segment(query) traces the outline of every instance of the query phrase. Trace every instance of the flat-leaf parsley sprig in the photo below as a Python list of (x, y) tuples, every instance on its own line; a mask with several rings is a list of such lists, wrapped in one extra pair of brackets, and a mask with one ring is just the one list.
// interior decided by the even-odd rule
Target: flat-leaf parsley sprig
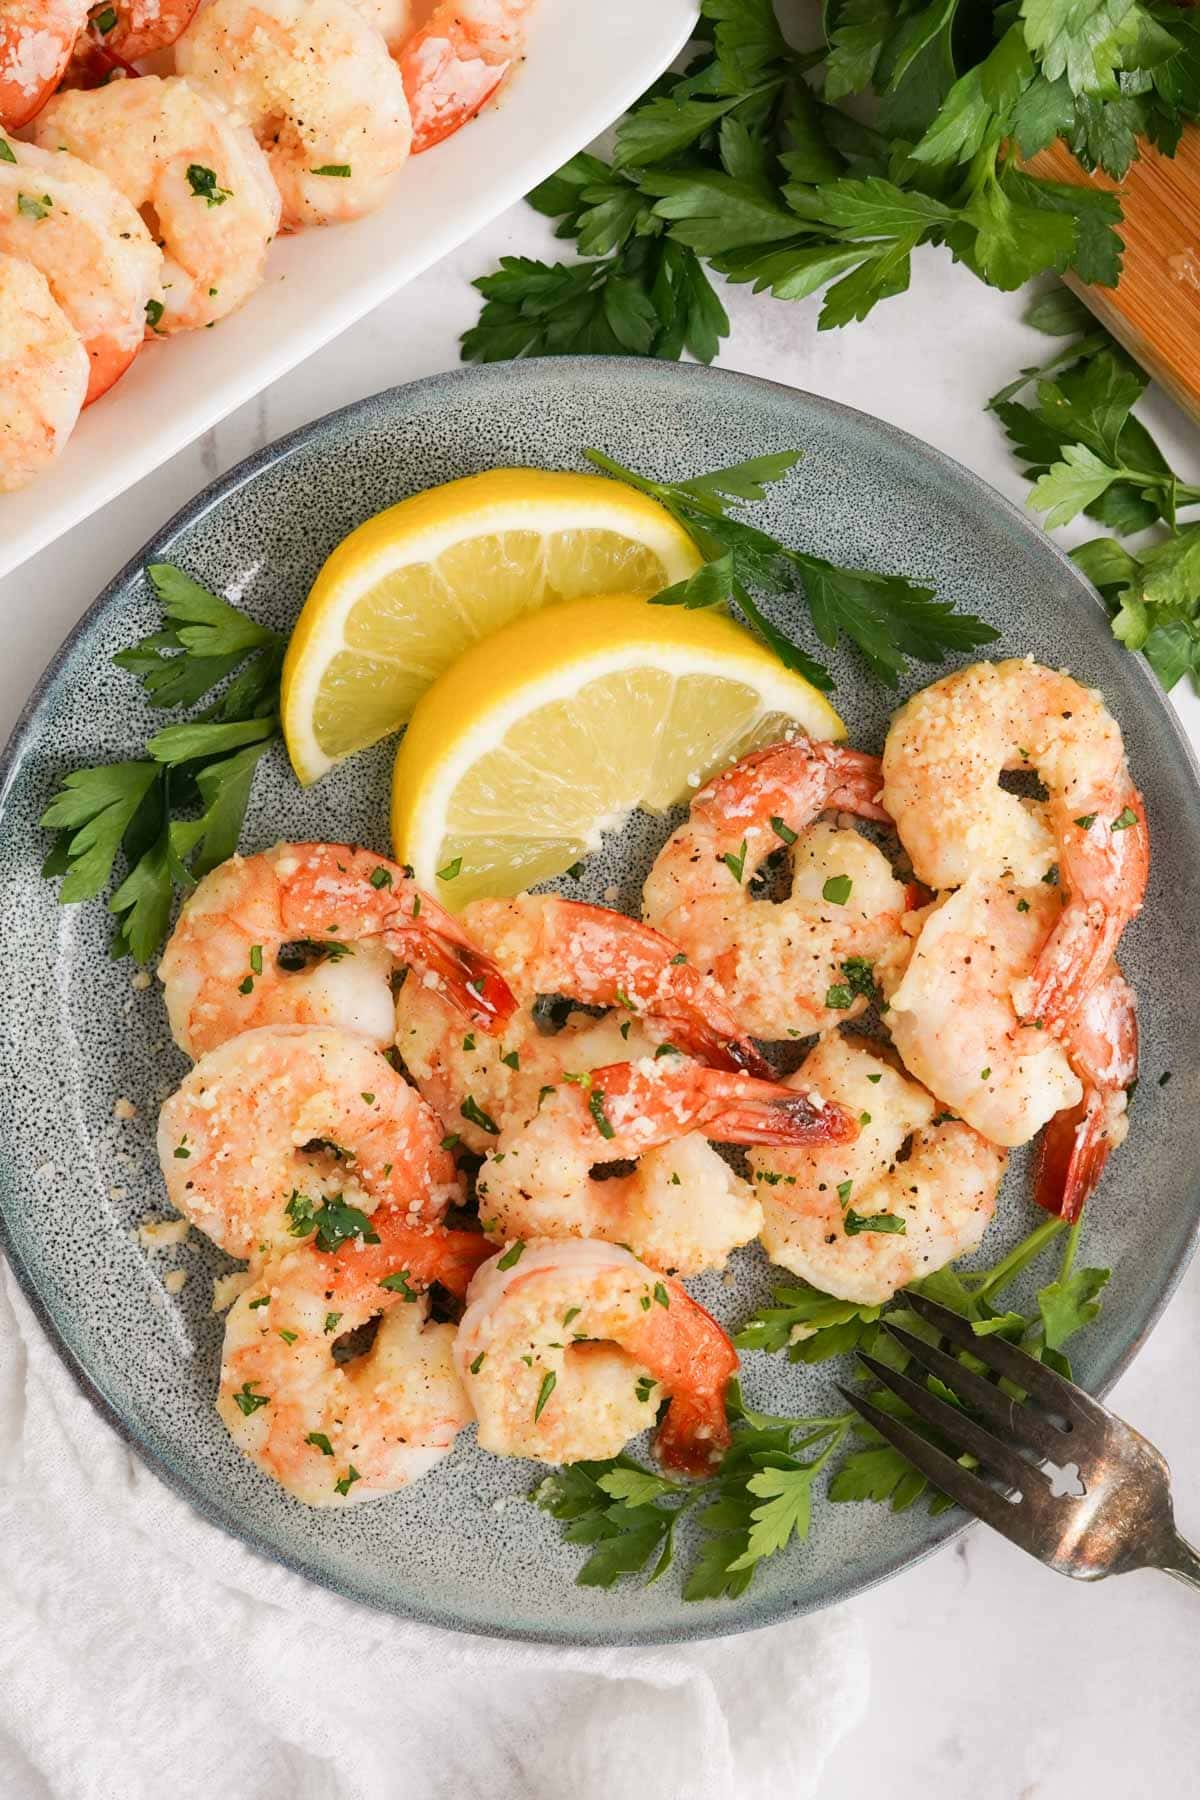
[(1120, 198), (1093, 185), (1056, 182), (1029, 174), (1026, 161), (1061, 137), (1088, 170), (1101, 168), (1119, 182), (1146, 140), (1173, 156), (1185, 123), (1200, 116), (1200, 18), (1193, 7), (1127, 0), (830, 0), (820, 9), (823, 42), (801, 53), (787, 43), (769, 0), (702, 0), (692, 60), (684, 72), (659, 79), (618, 125), (610, 159), (580, 153), (528, 197), (586, 260), (569, 265), (512, 257), (475, 283), (487, 303), (461, 345), (466, 360), (500, 360), (527, 355), (615, 353), (712, 361), (730, 324), (704, 267), (782, 299), (801, 300), (824, 289), (819, 329), (846, 325), (908, 288), (913, 251), (940, 245), (989, 285), (1012, 290), (1044, 271), (1074, 270), (1084, 282), (1116, 285), (1123, 256)]
[[(1078, 546), (1071, 554), (1110, 607), (1113, 634), (1131, 650), (1142, 652), (1166, 690), (1187, 674), (1200, 687), (1200, 520), (1179, 518), (1200, 505), (1200, 481), (1188, 481), (1172, 469), (1152, 435), (1133, 412), (1149, 378), (1065, 289), (1042, 295), (1025, 314), (1027, 322), (1050, 335), (1071, 340), (1042, 366), (1026, 369), (989, 401), (1033, 487), (1028, 504), (1045, 514), (1046, 527), (1064, 526), (1083, 512), (1113, 532)], [(1157, 526), (1157, 538), (1131, 549), (1118, 540)]]
[(114, 663), (138, 676), (151, 706), (162, 709), (192, 707), (217, 692), (207, 707), (191, 719), (165, 726), (147, 741), (144, 758), (78, 769), (64, 777), (40, 822), (58, 834), (42, 868), (47, 877), (62, 876), (59, 901), (68, 905), (96, 898), (108, 884), (120, 857), (125, 871), (107, 904), (118, 920), (111, 953), (148, 963), (166, 935), (175, 887), (187, 888), (236, 850), (257, 762), (279, 733), (278, 702), (284, 639), (169, 564), (154, 564), (146, 570), (163, 611), (164, 626), (113, 657)]
[[(809, 1535), (814, 1485), (831, 1468), (827, 1493), (832, 1502), (874, 1501), (903, 1512), (926, 1494), (933, 1512), (951, 1503), (852, 1409), (793, 1418), (752, 1412), (735, 1381), (726, 1400), (733, 1440), (713, 1476), (695, 1483), (671, 1479), (623, 1454), (612, 1459), (575, 1464), (548, 1474), (529, 1497), (562, 1523), (564, 1540), (590, 1550), (576, 1579), (580, 1585), (608, 1587), (626, 1575), (656, 1581), (672, 1566), (680, 1524), (694, 1521), (696, 1554), (682, 1587), (685, 1600), (734, 1598), (749, 1586), (759, 1562)], [(1109, 1270), (1074, 1267), (1081, 1225), (1049, 1217), (990, 1269), (967, 1271), (949, 1265), (911, 1288), (969, 1318), (978, 1334), (1000, 1333), (1069, 1377), (1065, 1341), (1096, 1318)], [(775, 1288), (772, 1301), (746, 1320), (734, 1341), (740, 1349), (785, 1353), (792, 1362), (818, 1363), (860, 1347), (901, 1371), (909, 1361), (904, 1351), (879, 1325), (884, 1317), (928, 1341), (936, 1336), (899, 1294), (882, 1306), (858, 1306), (799, 1282)], [(997, 1296), (1066, 1234), (1057, 1275), (1038, 1289), (1033, 1314), (998, 1308)], [(871, 1400), (929, 1438), (936, 1434), (888, 1389), (870, 1387)], [(921, 1377), (942, 1399), (956, 1399), (934, 1376)]]
[(659, 1579), (673, 1563), (677, 1528), (685, 1516), (694, 1516), (700, 1535), (699, 1551), (682, 1587), (686, 1600), (737, 1596), (749, 1585), (758, 1562), (808, 1534), (813, 1483), (841, 1447), (856, 1414), (790, 1418), (759, 1414), (747, 1409), (735, 1382), (727, 1400), (734, 1436), (717, 1473), (700, 1483), (681, 1483), (644, 1468), (626, 1456), (569, 1465), (546, 1476), (530, 1497), (564, 1524), (564, 1540), (591, 1548), (577, 1579), (578, 1585), (608, 1587), (623, 1575), (646, 1574), (649, 1582)]
[(995, 640), (999, 633), (972, 614), (956, 612), (952, 602), (937, 599), (933, 590), (905, 578), (843, 566), (786, 545), (731, 514), (735, 505), (764, 499), (767, 485), (784, 477), (801, 458), (798, 449), (771, 453), (681, 482), (658, 481), (631, 471), (595, 448), (583, 452), (592, 465), (658, 500), (689, 533), (707, 560), (694, 575), (656, 595), (655, 604), (699, 608), (734, 601), (784, 664), (827, 693), (835, 686), (828, 669), (775, 626), (761, 609), (751, 590), (803, 593), (819, 643), (832, 650), (844, 636), (856, 645), (878, 680), (896, 686), (911, 659), (931, 663)]

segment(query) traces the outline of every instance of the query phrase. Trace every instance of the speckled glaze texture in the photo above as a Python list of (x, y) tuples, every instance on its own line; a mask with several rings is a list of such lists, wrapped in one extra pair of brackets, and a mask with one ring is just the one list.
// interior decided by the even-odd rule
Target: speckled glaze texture
[[(75, 765), (136, 754), (156, 721), (110, 656), (157, 623), (143, 563), (170, 559), (282, 630), (289, 627), (322, 560), (345, 533), (382, 507), (428, 485), (504, 463), (578, 467), (580, 449), (595, 444), (638, 469), (677, 478), (768, 451), (802, 446), (805, 460), (754, 515), (783, 538), (841, 561), (909, 573), (998, 626), (996, 655), (1031, 654), (1101, 688), (1123, 727), (1135, 776), (1146, 794), (1155, 856), (1145, 912), (1123, 941), (1122, 960), (1140, 995), (1144, 1063), (1127, 1146), (1112, 1162), (1090, 1210), (1083, 1259), (1114, 1268), (1102, 1318), (1080, 1343), (1076, 1371), (1093, 1388), (1111, 1383), (1153, 1320), (1188, 1258), (1200, 1210), (1200, 980), (1192, 937), (1200, 906), (1200, 791), (1192, 755), (1143, 664), (1116, 645), (1090, 588), (1036, 527), (959, 466), (891, 428), (825, 400), (725, 372), (618, 361), (563, 360), (455, 372), (377, 396), (306, 428), (226, 476), (166, 527), (91, 609), (48, 672), (9, 745), (0, 798), (0, 1219), (10, 1261), (68, 1362), (119, 1430), (207, 1515), (266, 1554), (361, 1601), (449, 1627), (562, 1642), (651, 1642), (749, 1629), (848, 1595), (921, 1555), (960, 1526), (959, 1517), (817, 1503), (809, 1541), (766, 1563), (738, 1602), (684, 1605), (674, 1572), (651, 1588), (581, 1589), (573, 1583), (581, 1556), (525, 1498), (538, 1469), (478, 1453), (468, 1432), (445, 1464), (409, 1493), (338, 1513), (304, 1509), (237, 1454), (213, 1408), (222, 1326), (210, 1310), (211, 1276), (232, 1265), (193, 1232), (183, 1247), (146, 1251), (135, 1226), (167, 1211), (153, 1148), (157, 1108), (187, 1066), (170, 1042), (159, 990), (132, 987), (130, 964), (110, 962), (102, 907), (59, 908), (38, 870), (47, 839), (36, 823), (60, 774)], [(387, 849), (388, 745), (302, 793), (277, 748), (261, 764), (242, 847), (263, 848), (280, 837), (357, 839)], [(744, 1357), (743, 1384), (753, 1405), (787, 1414), (827, 1409), (837, 1365), (808, 1369), (756, 1354)], [(847, 654), (834, 658), (838, 702), (855, 744), (878, 750), (896, 699)], [(640, 820), (587, 872), (589, 898), (616, 880), (628, 905), (666, 824)], [(730, 1325), (766, 1292), (767, 1270), (758, 1252), (740, 1253), (732, 1286), (710, 1275), (692, 1287)], [(983, 1256), (990, 1263), (1034, 1224), (1026, 1158), (1015, 1158)], [(774, 615), (807, 633), (802, 607), (776, 598)], [(162, 1277), (175, 1266), (190, 1272), (180, 1296), (167, 1293)], [(119, 1098), (136, 1104), (136, 1118), (114, 1118)]]

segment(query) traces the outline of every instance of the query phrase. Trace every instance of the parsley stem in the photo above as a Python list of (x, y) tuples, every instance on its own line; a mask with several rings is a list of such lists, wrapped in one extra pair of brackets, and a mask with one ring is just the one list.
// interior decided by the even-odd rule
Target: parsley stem
[(1010, 1283), (1062, 1232), (1068, 1228), (1065, 1220), (1058, 1217), (1050, 1217), (1037, 1227), (1000, 1262), (992, 1269), (986, 1272), (971, 1294), (975, 1302), (989, 1296)]
[(1071, 1224), (1064, 1247), (1063, 1256), (1059, 1276), (1059, 1282), (1066, 1282), (1071, 1272), (1078, 1246), (1083, 1220), (1082, 1213)]

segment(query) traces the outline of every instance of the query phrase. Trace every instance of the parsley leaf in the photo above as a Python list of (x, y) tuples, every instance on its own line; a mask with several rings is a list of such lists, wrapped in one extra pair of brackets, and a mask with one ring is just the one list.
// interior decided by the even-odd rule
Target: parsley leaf
[(59, 834), (42, 868), (46, 876), (63, 876), (59, 901), (70, 905), (98, 897), (123, 861), (125, 870), (107, 904), (118, 920), (112, 953), (148, 963), (166, 935), (175, 888), (185, 889), (235, 851), (258, 760), (279, 734), (277, 710), (283, 639), (169, 564), (156, 564), (146, 571), (165, 618), (163, 627), (112, 658), (118, 666), (138, 676), (149, 704), (156, 708), (190, 707), (216, 693), (200, 717), (162, 728), (147, 741), (145, 758), (81, 769), (64, 775), (40, 822)]

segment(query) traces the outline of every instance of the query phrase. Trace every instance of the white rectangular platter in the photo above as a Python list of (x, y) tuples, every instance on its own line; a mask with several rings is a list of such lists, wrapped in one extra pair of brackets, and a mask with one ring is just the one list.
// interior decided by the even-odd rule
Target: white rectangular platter
[(213, 329), (150, 345), (116, 388), (86, 413), (52, 473), (22, 493), (0, 496), (0, 577), (111, 500), (470, 237), (601, 132), (650, 84), (682, 47), (696, 18), (695, 0), (539, 0), (531, 25), (525, 61), (494, 104), (454, 137), (408, 163), (385, 210), (355, 224), (307, 232), (275, 244), (264, 286), (245, 307)]

